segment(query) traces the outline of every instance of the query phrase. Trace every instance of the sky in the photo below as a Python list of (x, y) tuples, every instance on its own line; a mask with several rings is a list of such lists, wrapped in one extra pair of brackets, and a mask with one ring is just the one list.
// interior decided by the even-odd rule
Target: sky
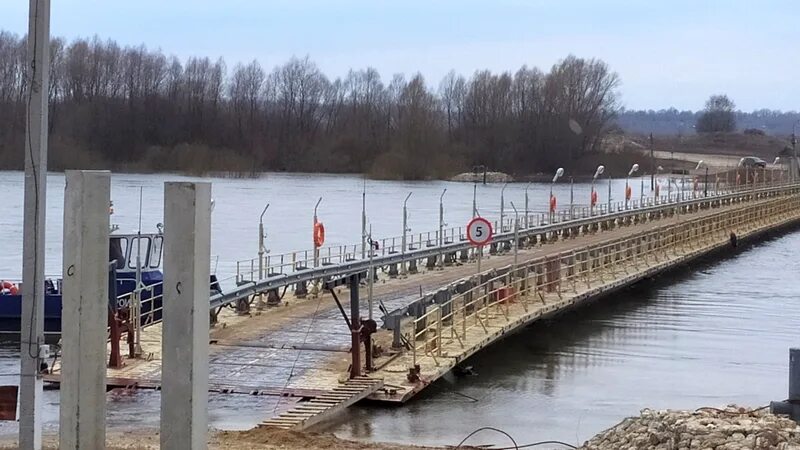
[[(256, 59), (268, 70), (294, 56), (309, 56), (329, 77), (344, 76), (350, 68), (375, 67), (387, 83), (395, 73), (413, 74), (419, 71), (433, 88), (450, 69), (467, 76), (478, 70), (515, 71), (525, 64), (546, 70), (569, 54), (604, 60), (621, 78), (620, 94), (623, 106), (629, 109), (701, 109), (710, 94), (726, 93), (741, 110), (769, 109), (800, 110), (800, 2), (793, 0), (456, 0), (215, 0), (53, 0), (51, 18), (51, 35), (69, 38), (99, 36), (126, 45), (145, 45), (182, 58), (194, 56), (224, 57), (229, 68)], [(23, 35), (27, 30), (28, 0), (0, 0), (0, 29)]]

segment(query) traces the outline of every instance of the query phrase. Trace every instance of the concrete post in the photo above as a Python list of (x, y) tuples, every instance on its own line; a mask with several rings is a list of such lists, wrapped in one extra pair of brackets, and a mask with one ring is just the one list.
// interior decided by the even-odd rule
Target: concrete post
[(106, 330), (108, 311), (108, 273), (110, 173), (106, 171), (67, 171), (64, 211), (64, 233), (62, 323), (62, 355), (59, 440), (61, 449), (105, 449), (106, 375)]
[(210, 220), (211, 183), (167, 182), (165, 186), (164, 289), (162, 356), (162, 384), (160, 442), (162, 449), (207, 449), (207, 424), (209, 337)]
[(42, 418), (42, 392), (43, 386), (40, 370), (42, 359), (41, 348), (44, 344), (43, 320), (44, 314), (44, 264), (48, 133), (49, 39), (50, 17), (50, 0), (30, 0), (27, 57), (24, 65), (28, 82), (26, 118), (23, 243), (23, 275), (20, 352), (19, 425), (19, 448), (26, 450), (37, 450), (41, 448)]

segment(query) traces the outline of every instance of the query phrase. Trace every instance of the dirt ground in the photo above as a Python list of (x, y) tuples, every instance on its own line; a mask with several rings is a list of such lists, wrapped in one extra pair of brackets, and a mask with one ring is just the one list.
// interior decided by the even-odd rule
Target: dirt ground
[[(437, 449), (442, 448), (423, 447), (389, 444), (354, 442), (340, 439), (329, 433), (314, 433), (300, 432), (263, 428), (257, 428), (247, 431), (221, 431), (213, 433), (209, 438), (209, 449), (252, 450), (304, 450), (311, 449), (348, 450), (352, 449), (361, 450), (371, 449), (388, 450), (414, 450)], [(108, 433), (107, 440), (109, 450), (154, 450), (159, 449), (159, 438), (157, 430), (149, 430), (142, 432)], [(49, 435), (44, 438), (44, 449), (58, 449), (58, 437)], [(16, 440), (9, 440), (4, 442), (0, 440), (0, 449), (4, 450), (17, 449)]]

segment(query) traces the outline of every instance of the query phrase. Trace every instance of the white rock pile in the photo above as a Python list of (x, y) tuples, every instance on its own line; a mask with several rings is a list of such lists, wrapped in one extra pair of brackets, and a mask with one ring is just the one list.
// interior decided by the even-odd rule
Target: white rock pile
[(800, 449), (800, 426), (789, 418), (773, 415), (764, 410), (751, 410), (731, 405), (723, 409), (711, 408), (702, 408), (696, 411), (663, 411), (643, 410), (640, 416), (626, 419), (616, 426), (597, 435), (580, 448), (587, 450), (670, 450), (687, 449), (710, 450), (769, 449)]

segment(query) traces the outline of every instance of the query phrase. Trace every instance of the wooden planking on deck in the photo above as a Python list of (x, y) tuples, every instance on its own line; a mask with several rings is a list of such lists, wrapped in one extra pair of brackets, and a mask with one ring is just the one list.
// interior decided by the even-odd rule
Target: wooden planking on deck
[(333, 417), (344, 409), (374, 393), (383, 387), (383, 380), (367, 377), (360, 377), (348, 381), (332, 390), (330, 395), (337, 399), (333, 402), (314, 398), (308, 402), (298, 403), (294, 408), (284, 412), (277, 416), (264, 421), (258, 426), (265, 427), (272, 427), (296, 430), (303, 430)]

